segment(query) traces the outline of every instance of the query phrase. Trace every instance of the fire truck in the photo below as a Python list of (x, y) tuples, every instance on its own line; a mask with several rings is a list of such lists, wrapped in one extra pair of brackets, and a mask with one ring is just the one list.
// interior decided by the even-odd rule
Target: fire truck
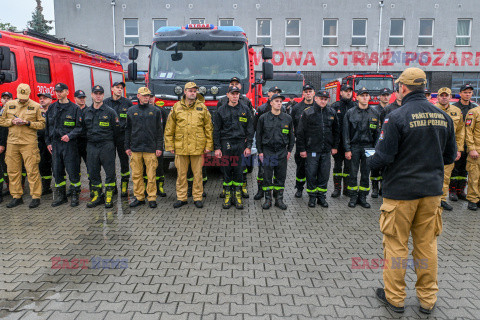
[(45, 35), (28, 30), (20, 33), (0, 31), (0, 92), (10, 91), (16, 97), (16, 87), (21, 83), (28, 83), (32, 90), (31, 99), (38, 101), (37, 93), (49, 93), (54, 96), (54, 85), (59, 82), (65, 83), (69, 88), (69, 99), (74, 102), (74, 92), (80, 89), (86, 92), (88, 105), (91, 104), (91, 88), (95, 85), (104, 86), (106, 98), (111, 95), (110, 88), (112, 83), (119, 81), (124, 81), (124, 75), (121, 63), (113, 57), (91, 49), (59, 39), (49, 35)]
[[(199, 87), (199, 93), (204, 96), (207, 108), (213, 113), (219, 100), (226, 95), (230, 80), (233, 76), (239, 78), (242, 85), (242, 92), (252, 103), (255, 109), (260, 103), (262, 93), (261, 89), (263, 81), (273, 79), (273, 65), (265, 60), (272, 59), (272, 48), (263, 48), (261, 52), (262, 58), (262, 80), (255, 79), (254, 62), (254, 45), (248, 43), (247, 36), (243, 29), (237, 26), (215, 26), (211, 24), (189, 24), (183, 27), (175, 26), (160, 27), (156, 32), (151, 45), (136, 45), (129, 50), (129, 59), (133, 61), (128, 66), (128, 78), (133, 81), (137, 81), (138, 67), (136, 61), (139, 51), (136, 47), (147, 47), (149, 51), (149, 62), (145, 82), (151, 91), (155, 93), (156, 99), (156, 105), (165, 108), (169, 112), (172, 106), (182, 98), (185, 84), (193, 80)], [(165, 159), (174, 157), (169, 152), (165, 152)]]
[(276, 86), (282, 90), (282, 93), (286, 98), (283, 104), (291, 106), (299, 102), (303, 99), (302, 95), (303, 87), (305, 80), (304, 75), (299, 72), (295, 73), (275, 72), (272, 80), (266, 81), (263, 85), (263, 96), (260, 102), (264, 103), (268, 101), (267, 95), (268, 89)]
[[(347, 76), (333, 81), (326, 84), (325, 89), (330, 93), (331, 101), (332, 103), (340, 100), (340, 89), (343, 84), (347, 84), (353, 87), (353, 100), (356, 100), (356, 91), (364, 87), (369, 90), (371, 98), (369, 104), (374, 105), (379, 104), (380, 91), (384, 88), (388, 88), (394, 92), (394, 78), (392, 74), (368, 73), (364, 73), (362, 74), (356, 74)], [(395, 96), (393, 93), (390, 99), (390, 103), (395, 102)]]

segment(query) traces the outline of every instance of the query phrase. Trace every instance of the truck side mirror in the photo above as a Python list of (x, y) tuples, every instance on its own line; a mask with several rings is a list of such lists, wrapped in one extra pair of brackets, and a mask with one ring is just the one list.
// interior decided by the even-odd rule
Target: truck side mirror
[(138, 48), (137, 50), (134, 46), (133, 48), (130, 48), (128, 52), (129, 58), (129, 60), (136, 60), (138, 57), (138, 52), (139, 54)]
[(129, 64), (128, 65), (128, 76), (129, 80), (136, 81), (137, 79), (137, 63), (133, 62)]
[(10, 70), (11, 65), (10, 60), (11, 62), (10, 57), (11, 55), (10, 48), (5, 46), (1, 46), (3, 47), (0, 47), (0, 70)]
[(262, 77), (264, 81), (271, 80), (273, 79), (274, 72), (273, 71), (273, 64), (268, 62), (263, 62), (262, 65)]
[(261, 52), (262, 54), (262, 59), (265, 60), (269, 60), (273, 58), (273, 52), (271, 48), (267, 48), (263, 47)]

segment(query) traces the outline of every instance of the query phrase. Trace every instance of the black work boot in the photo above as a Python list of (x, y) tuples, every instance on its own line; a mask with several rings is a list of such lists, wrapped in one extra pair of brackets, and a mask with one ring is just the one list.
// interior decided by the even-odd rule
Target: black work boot
[(261, 180), (257, 180), (258, 190), (254, 197), (254, 200), (259, 200), (263, 198), (264, 197), (263, 182)]
[(45, 195), (51, 194), (52, 193), (51, 184), (51, 179), (48, 179), (42, 178), (42, 196)]
[(72, 193), (73, 186), (71, 185), (70, 184), (69, 188), (66, 189), (66, 197), (71, 197)]
[(343, 177), (343, 195), (348, 196), (350, 196), (350, 192), (351, 193), (349, 189), (348, 188), (348, 183), (349, 177)]
[(285, 210), (287, 209), (287, 205), (283, 202), (284, 196), (284, 191), (282, 188), (281, 190), (277, 190), (277, 195), (275, 199), (275, 206), (281, 209), (281, 210)]
[(457, 194), (456, 190), (457, 188), (457, 180), (452, 180), (451, 178), (449, 186), (449, 199), (452, 201), (457, 201), (459, 200)]
[(243, 206), (242, 191), (242, 186), (236, 186), (235, 188), (235, 192), (234, 197), (235, 205), (236, 209), (241, 210), (245, 207)]
[(358, 199), (358, 192), (354, 191), (350, 191), (350, 199), (348, 205), (348, 206), (352, 208), (356, 207), (356, 206)]
[(128, 197), (128, 188), (129, 180), (125, 179), (122, 178), (121, 185), (121, 197)]
[(114, 191), (116, 188), (116, 186), (108, 186), (107, 188), (106, 186), (105, 199), (105, 208), (112, 208), (113, 206), (113, 199)]
[(21, 198), (14, 198), (11, 200), (12, 201), (8, 203), (6, 207), (9, 208), (13, 208), (18, 206), (19, 205), (23, 204), (23, 199)]
[(94, 196), (92, 197), (91, 201), (87, 203), (87, 207), (89, 208), (93, 208), (105, 202), (104, 195), (102, 192), (102, 188), (100, 187), (92, 187), (93, 193)]
[(332, 194), (331, 193), (331, 197), (336, 198), (340, 196), (342, 191), (342, 177), (340, 176), (334, 176), (333, 178), (334, 186), (334, 190)]
[(371, 197), (374, 198), (378, 198), (379, 194), (379, 181), (377, 180), (372, 180), (372, 192)]
[(457, 196), (459, 200), (467, 200), (466, 197), (465, 189), (467, 182), (467, 180), (463, 179), (465, 180), (457, 180), (457, 186), (456, 190)]
[(452, 211), (453, 209), (453, 207), (445, 201), (441, 201), (441, 207), (445, 209), (444, 210), (448, 211)]
[(193, 181), (187, 181), (188, 185), (187, 193), (187, 197), (192, 197), (192, 191), (193, 185)]
[(365, 208), (369, 208), (372, 206), (367, 202), (366, 198), (368, 193), (367, 191), (360, 191), (359, 193), (357, 202), (361, 207)]
[[(206, 191), (205, 190), (205, 186), (208, 180), (203, 180), (202, 184), (203, 186), (203, 191), (202, 196), (203, 198), (207, 197)], [(203, 203), (202, 206), (203, 208)]]
[(232, 204), (232, 200), (231, 187), (227, 186), (224, 186), (223, 189), (224, 197), (224, 201), (222, 205), (223, 209), (228, 209), (230, 208)]
[(51, 205), (52, 207), (56, 207), (68, 202), (68, 200), (66, 194), (66, 187), (64, 184), (63, 186), (57, 187), (56, 188), (56, 193), (55, 198)]
[(477, 205), (476, 203), (469, 201), (468, 202), (468, 207), (467, 207), (468, 209), (473, 211), (477, 211), (478, 206)]
[(89, 180), (89, 193), (90, 199), (94, 197), (94, 194), (91, 182)]
[(166, 193), (164, 191), (164, 182), (163, 180), (159, 180), (157, 186), (157, 195), (159, 195), (161, 197), (166, 197)]
[(297, 190), (294, 196), (297, 198), (302, 198), (303, 194), (304, 185), (304, 181), (298, 181), (297, 179), (295, 187)]
[(385, 292), (383, 288), (377, 288), (376, 291), (376, 295), (377, 299), (384, 303), (388, 308), (397, 313), (402, 313), (406, 310), (405, 309), (404, 307), (397, 307), (388, 302), (388, 301), (386, 298)]
[(72, 192), (71, 201), (70, 205), (71, 207), (75, 207), (79, 205), (79, 201), (80, 187), (73, 187)]
[(245, 182), (247, 181), (243, 182), (241, 190), (242, 192), (242, 197), (245, 198), (249, 198), (249, 196), (247, 186), (247, 182)]
[(321, 207), (328, 208), (329, 206), (326, 200), (326, 193), (324, 192), (319, 192), (317, 195), (317, 205), (318, 203)]
[(309, 193), (309, 196), (308, 207), (314, 208), (316, 205), (317, 197), (316, 193)]
[(31, 209), (36, 208), (40, 205), (40, 199), (32, 199), (29, 205), (30, 210)]
[(264, 193), (265, 197), (265, 201), (262, 205), (262, 208), (266, 210), (268, 210), (272, 205), (272, 194), (271, 190), (266, 190)]

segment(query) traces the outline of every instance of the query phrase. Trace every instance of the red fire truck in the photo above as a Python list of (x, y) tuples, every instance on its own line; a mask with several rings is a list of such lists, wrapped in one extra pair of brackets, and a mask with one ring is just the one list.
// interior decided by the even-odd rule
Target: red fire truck
[(299, 72), (295, 73), (275, 72), (272, 80), (267, 80), (263, 86), (263, 96), (262, 103), (265, 103), (267, 100), (267, 92), (269, 88), (276, 86), (282, 90), (282, 94), (286, 97), (284, 103), (290, 103), (288, 102), (296, 103), (301, 101), (303, 97), (302, 98), (303, 85), (305, 84), (305, 80), (304, 75)]
[[(356, 91), (364, 87), (369, 90), (371, 98), (369, 104), (379, 104), (379, 99), (380, 91), (384, 88), (388, 88), (394, 92), (394, 78), (392, 74), (367, 73), (359, 74), (350, 75), (346, 77), (338, 79), (327, 84), (324, 88), (330, 93), (331, 101), (332, 103), (340, 100), (340, 89), (343, 84), (347, 84), (353, 87), (353, 100), (356, 100)], [(390, 103), (395, 102), (395, 94), (391, 94)]]
[(0, 45), (2, 52), (0, 59), (3, 59), (2, 68), (0, 72), (0, 92), (10, 91), (16, 97), (16, 87), (21, 83), (28, 83), (32, 90), (31, 99), (38, 101), (37, 94), (47, 92), (54, 95), (54, 85), (59, 82), (65, 83), (70, 88), (69, 99), (73, 101), (75, 91), (80, 89), (85, 91), (87, 95), (87, 104), (91, 104), (91, 88), (95, 85), (104, 86), (106, 98), (111, 95), (109, 88), (113, 82), (124, 81), (123, 67), (114, 57), (47, 35), (40, 34), (29, 30), (19, 33), (0, 31)]
[[(137, 81), (137, 60), (139, 51), (136, 47), (147, 47), (149, 51), (149, 62), (145, 82), (151, 91), (155, 93), (157, 106), (162, 106), (169, 111), (174, 104), (182, 98), (185, 84), (193, 80), (199, 87), (199, 93), (205, 97), (205, 104), (211, 112), (215, 111), (218, 100), (226, 95), (231, 77), (238, 77), (242, 85), (242, 91), (255, 107), (261, 104), (261, 85), (263, 81), (273, 79), (273, 65), (267, 61), (262, 63), (262, 81), (255, 78), (253, 45), (249, 45), (246, 34), (243, 29), (237, 26), (215, 26), (211, 24), (190, 24), (182, 27), (176, 26), (161, 27), (156, 32), (151, 45), (137, 45), (129, 50), (129, 59), (134, 61), (128, 65), (128, 79)], [(268, 60), (272, 58), (272, 50), (268, 48), (262, 48), (262, 60)], [(165, 158), (174, 157), (165, 151)]]

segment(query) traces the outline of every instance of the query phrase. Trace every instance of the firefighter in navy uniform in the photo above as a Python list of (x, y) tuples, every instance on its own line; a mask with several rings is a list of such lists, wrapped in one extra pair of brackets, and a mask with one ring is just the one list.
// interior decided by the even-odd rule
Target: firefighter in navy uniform
[[(78, 138), (77, 137), (78, 152), (80, 159), (81, 162), (82, 158), (86, 167), (87, 164), (87, 138), (86, 133), (83, 129), (82, 132)], [(82, 111), (82, 118), (84, 117), (84, 113), (86, 109), (86, 95), (84, 91), (82, 90), (77, 90), (74, 94), (75, 102), (80, 108)], [(93, 197), (93, 193), (92, 191), (90, 179), (88, 179), (89, 181), (89, 187), (90, 197)]]
[[(374, 110), (379, 114), (380, 126), (380, 131), (386, 115), (386, 110), (385, 110), (389, 103), (390, 97), (391, 99), (392, 92), (389, 88), (385, 88), (381, 90), (379, 98), (379, 105), (373, 105), (372, 108)], [(370, 178), (372, 186), (372, 191), (371, 198), (378, 198), (379, 194), (381, 195), (381, 188), (382, 174), (381, 170), (372, 170)]]
[[(283, 91), (276, 86), (270, 88), (267, 93), (268, 98), (267, 102), (266, 102), (258, 107), (254, 114), (253, 121), (254, 130), (256, 130), (259, 118), (265, 113), (270, 112), (271, 108), (270, 103), (270, 99), (274, 94), (279, 94)], [(257, 182), (258, 190), (255, 196), (254, 195), (254, 200), (259, 200), (264, 197), (263, 182), (264, 177), (263, 176), (264, 169), (263, 169), (261, 160), (258, 163)], [(275, 176), (274, 179), (275, 181)]]
[[(464, 148), (465, 151), (461, 151), (461, 157), (455, 163), (450, 182), (450, 188), (449, 196), (450, 200), (454, 201), (463, 200), (467, 200), (465, 190), (467, 183), (467, 170), (466, 170), (468, 154), (466, 151), (468, 149)], [(463, 116), (463, 120), (466, 121), (466, 117), (469, 111), (478, 106), (474, 103), (470, 101), (472, 97), (474, 89), (471, 84), (463, 84), (460, 89), (460, 100), (452, 105), (459, 108), (462, 112)]]
[(224, 179), (223, 184), (225, 191), (225, 195), (223, 208), (228, 209), (233, 203), (239, 209), (243, 209), (242, 193), (243, 179), (243, 157), (250, 157), (254, 135), (253, 120), (251, 111), (246, 105), (239, 103), (240, 91), (239, 87), (229, 87), (227, 95), (229, 99), (229, 103), (220, 107), (216, 112), (214, 116), (214, 142), (215, 156), (222, 159), (225, 164), (222, 168)]
[(339, 149), (336, 155), (333, 156), (334, 160), (333, 174), (334, 186), (334, 191), (331, 196), (334, 198), (339, 197), (342, 193), (342, 178), (343, 180), (343, 194), (348, 196), (348, 187), (347, 189), (350, 173), (351, 161), (345, 158), (345, 153), (343, 141), (343, 123), (346, 112), (356, 106), (356, 102), (352, 101), (353, 91), (353, 87), (347, 84), (343, 84), (341, 87), (340, 96), (340, 100), (332, 104), (330, 107), (336, 111), (340, 129), (340, 142)]
[[(129, 159), (125, 152), (125, 134), (127, 111), (133, 105), (131, 101), (123, 96), (125, 87), (125, 82), (114, 82), (111, 88), (112, 96), (104, 100), (104, 104), (114, 110), (117, 114), (119, 118), (119, 127), (118, 134), (115, 141), (115, 146), (120, 163), (121, 183), (121, 197), (128, 197), (128, 185), (130, 177), (129, 164)], [(118, 191), (115, 187), (115, 193)]]
[(444, 165), (452, 164), (457, 154), (453, 121), (447, 114), (427, 101), (424, 94), (426, 79), (425, 72), (417, 68), (407, 68), (396, 81), (400, 83), (399, 94), (403, 99), (401, 108), (387, 115), (374, 154), (369, 161), (372, 169), (384, 168), (383, 193), (383, 202), (379, 219), (380, 230), (383, 234), (383, 253), (386, 266), (383, 270), (384, 288), (376, 288), (376, 297), (393, 311), (401, 313), (405, 310), (406, 287), (405, 278), (406, 270), (410, 264), (394, 265), (395, 261), (407, 261), (409, 250), (408, 245), (410, 234), (412, 235), (413, 250), (412, 252), (417, 280), (415, 285), (421, 313), (430, 314), (435, 306), (437, 300), (438, 284), (437, 236), (442, 232), (442, 209), (440, 205), (444, 175)]
[[(370, 99), (369, 91), (363, 86), (357, 93), (357, 106), (347, 111), (344, 119), (343, 130), (343, 134), (345, 153), (345, 158), (351, 161), (351, 167), (350, 178), (348, 184), (348, 189), (350, 193), (350, 200), (348, 204), (349, 207), (354, 207), (358, 204), (365, 208), (370, 208), (370, 204), (365, 200), (370, 190), (369, 175), (370, 170), (367, 164), (367, 157), (365, 153), (365, 148), (374, 148), (380, 133), (380, 123), (378, 113), (371, 108), (368, 103)], [(357, 177), (359, 169), (361, 174), (360, 181), (359, 185)]]
[[(83, 122), (87, 137), (87, 168), (92, 186), (93, 194), (91, 201), (87, 203), (87, 208), (92, 208), (104, 203), (106, 208), (113, 208), (113, 194), (116, 187), (115, 162), (115, 139), (118, 134), (119, 119), (115, 111), (103, 103), (104, 97), (104, 90), (102, 86), (97, 85), (92, 88), (92, 95), (93, 105), (85, 109)], [(103, 193), (102, 184), (102, 179), (100, 174), (102, 166), (106, 174), (105, 183), (105, 194)]]
[[(40, 158), (39, 169), (42, 181), (42, 195), (52, 194), (51, 184), (52, 180), (52, 155), (48, 149), (46, 141), (46, 129), (37, 131), (38, 142), (38, 146), (40, 151)], [(45, 118), (48, 110), (52, 103), (52, 97), (50, 93), (39, 93), (37, 95), (39, 99), (39, 103), (41, 106), (42, 114)]]
[[(288, 160), (290, 159), (291, 153), (295, 143), (295, 138), (293, 134), (293, 123), (292, 119), (289, 115), (282, 111), (282, 103), (286, 98), (280, 94), (275, 94), (270, 99), (271, 110), (260, 117), (257, 123), (256, 138), (257, 148), (260, 160), (263, 162), (264, 176), (264, 183), (263, 187), (265, 195), (265, 202), (262, 206), (263, 209), (269, 209), (272, 204), (272, 190), (276, 190), (275, 202), (275, 206), (283, 210), (287, 210), (287, 205), (283, 202)], [(275, 182), (272, 181), (275, 174)]]
[[(294, 131), (295, 137), (298, 138), (297, 132), (300, 119), (305, 109), (314, 105), (314, 99), (315, 93), (314, 88), (310, 84), (306, 84), (303, 88), (303, 100), (295, 105), (291, 108), (291, 116), (293, 121)], [(300, 152), (297, 147), (294, 157), (295, 162), (296, 166), (296, 182), (295, 187), (297, 190), (295, 194), (295, 198), (301, 198), (304, 187), (306, 181), (305, 164), (305, 158), (300, 157)]]
[(340, 130), (336, 111), (327, 106), (329, 99), (329, 93), (323, 90), (318, 92), (315, 97), (315, 104), (311, 107), (306, 108), (303, 112), (298, 126), (297, 139), (297, 150), (302, 158), (306, 160), (305, 166), (306, 168), (307, 192), (309, 196), (308, 206), (314, 208), (317, 202), (323, 207), (328, 207), (326, 200), (326, 195), (330, 169), (331, 165), (331, 155), (335, 155), (338, 151), (340, 140)]
[(67, 172), (72, 188), (71, 207), (75, 207), (79, 205), (79, 197), (81, 185), (80, 178), (80, 161), (78, 153), (77, 137), (82, 133), (82, 111), (77, 105), (68, 100), (69, 91), (68, 86), (62, 83), (58, 83), (55, 87), (55, 91), (58, 99), (54, 104), (52, 104), (46, 113), (46, 129), (45, 136), (47, 147), (52, 153), (53, 174), (55, 179), (56, 197), (52, 203), (52, 207), (58, 206), (67, 202), (65, 170)]

